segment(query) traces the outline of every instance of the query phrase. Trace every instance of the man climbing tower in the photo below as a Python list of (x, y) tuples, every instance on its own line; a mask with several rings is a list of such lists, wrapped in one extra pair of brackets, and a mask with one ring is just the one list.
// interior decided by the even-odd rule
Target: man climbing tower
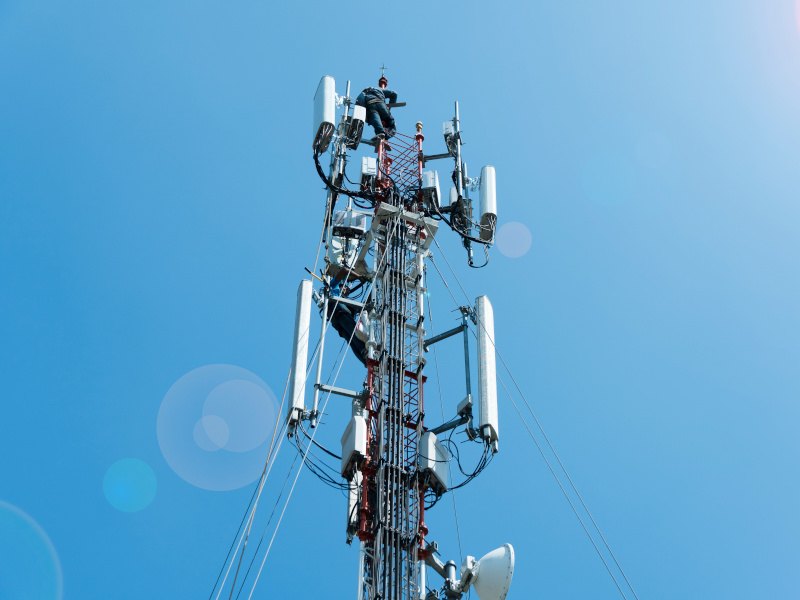
[[(366, 342), (368, 338), (369, 319), (365, 311), (358, 311), (341, 300), (334, 300), (328, 303), (327, 316), (332, 326), (342, 339), (348, 342), (357, 359), (366, 367), (367, 351)], [(346, 283), (339, 279), (332, 279), (330, 289), (332, 298), (339, 296), (346, 298), (351, 290), (348, 290)]]
[(376, 137), (386, 139), (390, 138), (396, 133), (395, 122), (387, 106), (386, 101), (394, 104), (397, 100), (397, 93), (387, 89), (388, 81), (386, 77), (382, 75), (378, 82), (378, 88), (369, 87), (363, 90), (356, 100), (356, 104), (365, 107), (366, 111), (366, 122), (374, 128)]

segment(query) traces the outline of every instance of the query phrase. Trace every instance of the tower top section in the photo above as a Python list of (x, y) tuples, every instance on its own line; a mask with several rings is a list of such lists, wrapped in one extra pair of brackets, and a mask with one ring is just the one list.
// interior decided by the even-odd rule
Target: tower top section
[[(388, 89), (388, 80), (385, 75), (386, 67), (382, 65), (378, 88), (369, 87), (352, 96), (349, 80), (343, 95), (337, 94), (335, 79), (330, 76), (321, 77), (314, 99), (312, 146), (318, 173), (333, 194), (334, 201), (340, 196), (347, 197), (348, 206), (354, 203), (360, 208), (375, 208), (380, 201), (418, 212), (425, 216), (443, 222), (462, 239), (470, 267), (483, 267), (489, 262), (489, 249), (494, 242), (497, 217), (496, 172), (492, 165), (481, 167), (478, 177), (470, 177), (462, 152), (462, 133), (458, 102), (454, 102), (454, 116), (442, 124), (444, 152), (427, 154), (423, 150), (423, 124), (417, 121), (414, 134), (402, 134), (396, 125), (392, 110), (406, 105), (398, 100), (398, 92)], [(344, 186), (344, 168), (351, 154), (364, 149), (367, 155), (361, 158), (362, 170), (358, 188)], [(449, 178), (452, 182), (449, 193), (442, 195), (439, 173), (428, 166), (430, 162), (449, 158), (454, 163)], [(328, 177), (321, 164), (321, 157), (330, 150), (333, 172)], [(484, 247), (484, 259), (477, 265), (473, 255), (473, 246)], [(371, 138), (364, 132), (367, 125), (371, 127), (375, 135)]]

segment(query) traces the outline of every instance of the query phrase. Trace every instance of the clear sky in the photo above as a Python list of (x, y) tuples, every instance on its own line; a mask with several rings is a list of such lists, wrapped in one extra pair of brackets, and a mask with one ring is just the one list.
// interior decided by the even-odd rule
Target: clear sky
[[(321, 75), (333, 75), (339, 92), (375, 84), (381, 64), (406, 107), (395, 111), (401, 132), (423, 120), (430, 152), (442, 152), (441, 124), (461, 101), (466, 157), (474, 175), (487, 162), (497, 167), (500, 236), (487, 269), (470, 271), (452, 233), (441, 230), (440, 266), (458, 300), (486, 293), (495, 304), (497, 345), (641, 599), (788, 599), (800, 596), (800, 437), (800, 203), (800, 7), (793, 0), (554, 2), (156, 2), (2, 1), (0, 7), (0, 354), (3, 417), (0, 429), (0, 599), (207, 598), (250, 495), (289, 366), (296, 286), (314, 260), (325, 195), (310, 158), (311, 100)], [(440, 541), (445, 558), (482, 554), (508, 541), (516, 546), (517, 566), (509, 599), (621, 598), (501, 387), (501, 452), (481, 477), (430, 512), (431, 537)], [(253, 598), (356, 598), (357, 550), (344, 544), (345, 499), (303, 471)], [(429, 415), (451, 415), (462, 394), (459, 347), (443, 343), (437, 354), (442, 383), (429, 366)], [(453, 300), (434, 274), (430, 292), (434, 331), (451, 327)], [(269, 515), (295, 454), (286, 443), (267, 485), (260, 514)], [(349, 407), (333, 399), (319, 437), (335, 450)], [(358, 387), (359, 364), (348, 354), (338, 384)]]

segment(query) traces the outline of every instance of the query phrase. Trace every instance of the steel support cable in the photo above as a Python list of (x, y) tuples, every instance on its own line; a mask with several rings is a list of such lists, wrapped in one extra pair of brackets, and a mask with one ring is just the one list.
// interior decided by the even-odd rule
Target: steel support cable
[(627, 600), (627, 598), (606, 560), (586, 526), (578, 511), (569, 495), (545, 454), (544, 450), (530, 428), (527, 421), (524, 417), (502, 379), (498, 378), (505, 391), (516, 411), (522, 423), (540, 454), (547, 467), (557, 484), (584, 532), (592, 545), (606, 570), (622, 598)]
[(235, 534), (232, 540), (227, 554), (220, 569), (213, 587), (209, 596), (209, 600), (213, 597), (218, 585), (232, 552), (247, 517), (252, 504), (258, 490), (258, 484), (253, 489), (249, 502), (242, 516), (242, 518)]
[[(239, 541), (233, 557), (235, 559), (241, 546), (242, 557), (246, 549), (250, 534), (257, 510), (260, 499), (262, 493), (266, 482), (271, 472), (284, 438), (283, 436), (286, 426), (281, 429), (281, 436), (275, 448), (275, 452), (269, 466), (259, 482), (258, 492), (256, 496), (256, 500), (250, 512), (250, 516), (248, 520), (248, 524)], [(228, 567), (218, 592), (216, 598), (218, 600), (233, 565), (233, 559)], [(241, 556), (235, 573), (237, 574), (242, 561)], [(232, 592), (235, 587), (236, 574), (231, 586)]]
[[(232, 540), (227, 554), (220, 569), (216, 580), (209, 597), (209, 600), (212, 598), (220, 582), (225, 566), (231, 558), (231, 553), (235, 545), (237, 554), (239, 546), (235, 544), (237, 540), (250, 510), (256, 497), (258, 491), (261, 486), (261, 480), (264, 476), (267, 465), (270, 459), (270, 454), (272, 450), (272, 444), (274, 441), (274, 433), (277, 429), (277, 421), (276, 426), (273, 430), (273, 439), (270, 444), (270, 448), (265, 465), (258, 482), (254, 488), (247, 506), (243, 514), (242, 519)], [(279, 417), (281, 411), (279, 409), (277, 420)], [(283, 394), (285, 398), (286, 387)], [(288, 384), (288, 376), (287, 378), (287, 386)]]
[[(218, 600), (231, 569), (235, 559), (239, 552), (239, 548), (244, 544), (239, 563), (240, 566), (249, 538), (250, 533), (257, 509), (258, 503), (265, 484), (277, 458), (277, 454), (283, 442), (284, 434), (288, 427), (288, 420), (281, 427), (279, 436), (276, 437), (277, 426), (273, 430), (273, 435), (269, 453), (257, 487), (256, 501), (251, 513), (248, 522), (248, 526), (241, 536), (234, 552), (233, 557), (224, 577), (220, 588), (215, 599)], [(288, 390), (288, 386), (291, 375), (291, 368), (290, 368), (285, 385), (280, 406), (276, 416), (276, 424), (280, 420)], [(319, 350), (321, 341), (318, 342), (306, 369), (306, 381), (310, 373), (310, 366), (313, 362), (316, 355)], [(269, 459), (272, 455), (273, 445), (276, 439), (279, 439), (271, 464)], [(231, 587), (231, 592), (235, 588), (236, 574)], [(238, 575), (239, 568), (238, 566), (236, 573)], [(245, 513), (251, 508), (249, 506)]]
[[(508, 374), (546, 443), (547, 446), (555, 458), (570, 487), (578, 499), (609, 554), (635, 599), (639, 600), (637, 595), (630, 581), (580, 493), (550, 439), (528, 401), (500, 351), (496, 346), (494, 339), (489, 339), (503, 367)], [(471, 302), (460, 280), (434, 237), (434, 242), (442, 254), (446, 264), (467, 301)], [(441, 272), (437, 267), (437, 272), (457, 306), (458, 304)], [(612, 574), (615, 585), (619, 586)], [(555, 473), (551, 468), (551, 472), (555, 478)], [(605, 564), (600, 552), (598, 554)], [(474, 331), (472, 335), (477, 335)], [(557, 477), (557, 482), (561, 485)], [(583, 522), (579, 519), (583, 527)]]
[[(433, 241), (439, 251), (445, 262), (445, 263), (456, 281), (469, 306), (471, 306), (472, 302), (452, 266), (448, 260), (446, 255), (439, 244), (437, 239), (433, 235)], [(449, 287), (441, 272), (437, 267), (437, 270), (446, 288), (450, 291)], [(449, 293), (458, 307), (458, 302), (452, 294), (452, 292)]]
[[(307, 382), (311, 372), (311, 367), (321, 347), (321, 340), (325, 335), (331, 323), (330, 319), (326, 319), (326, 323), (311, 359), (307, 362), (305, 381)], [(387, 254), (389, 244), (396, 232), (394, 231), (388, 231), (386, 240), (387, 248), (384, 252), (384, 256), (379, 259), (378, 264), (379, 268)], [(350, 339), (347, 344), (343, 345), (337, 358), (334, 362), (334, 369), (338, 361), (339, 356), (349, 344), (353, 337), (352, 333)], [(371, 281), (365, 293), (368, 299), (374, 286), (374, 281)], [(341, 301), (341, 296), (336, 299), (330, 312), (335, 313), (336, 309)], [(366, 307), (366, 302), (356, 317), (356, 323), (360, 319)], [(353, 266), (350, 266), (344, 280), (346, 280), (352, 272)], [(330, 374), (327, 379), (330, 381)], [(288, 387), (288, 379), (287, 384)]]
[[(314, 263), (312, 270), (313, 273), (316, 273), (317, 267), (318, 265), (322, 247), (325, 240), (325, 232), (327, 228), (325, 224), (327, 217), (323, 223), (321, 231), (320, 237), (317, 248)], [(329, 206), (330, 202), (326, 199), (326, 215), (331, 211)]]
[[(264, 533), (271, 522), (281, 498), (295, 466), (298, 455), (295, 456), (285, 478), (264, 529)], [(237, 600), (240, 596), (250, 573), (256, 557), (257, 556), (264, 539), (264, 535), (263, 532), (258, 544), (255, 549), (236, 596)], [(233, 583), (231, 593), (235, 587)]]
[[(253, 594), (257, 585), (283, 519), (286, 510), (291, 499), (300, 474), (302, 471), (311, 448), (313, 444), (309, 444), (306, 449), (284, 505), (258, 571), (249, 595), (248, 600), (252, 599)], [(346, 354), (343, 346), (336, 360), (338, 367), (332, 385), (335, 385), (344, 362), (344, 357)], [(321, 412), (324, 413), (332, 394), (329, 390), (326, 396)], [(387, 250), (379, 263), (386, 257), (389, 246), (388, 242), (393, 234), (393, 232), (387, 232)], [(315, 428), (309, 440), (313, 442), (315, 435), (319, 428)], [(347, 345), (349, 345), (355, 333), (354, 328)], [(365, 309), (363, 306), (358, 316), (359, 318)], [(311, 370), (307, 370), (306, 379), (308, 378)]]
[[(441, 387), (441, 381), (438, 360), (437, 350), (434, 346), (433, 351), (437, 385), (437, 389), (439, 397), (442, 419), (443, 423), (445, 419), (443, 398)], [(459, 562), (463, 562), (463, 554), (458, 514), (457, 510), (455, 493), (451, 492), (452, 501), (455, 521), (459, 551)], [(428, 296), (428, 313), (431, 323), (432, 330), (434, 325), (433, 317), (432, 304)], [(449, 484), (452, 488), (452, 474), (448, 468), (448, 474)]]
[[(255, 507), (254, 505), (248, 521), (248, 527), (245, 534), (240, 538), (234, 554), (234, 560), (244, 539), (244, 546), (237, 570), (237, 575), (243, 557), (250, 531), (256, 512), (259, 499), (263, 490), (264, 485), (268, 477), (272, 467), (267, 468), (270, 460), (270, 456), (269, 454), (257, 488), (256, 500)], [(329, 187), (334, 191), (351, 195), (347, 191), (337, 189), (324, 174), (319, 163), (319, 157), (318, 153), (315, 153), (314, 157), (318, 172)], [(315, 259), (314, 270), (316, 272), (316, 266), (318, 262), (320, 250), (324, 238), (324, 234), (327, 227), (327, 216), (326, 218), (326, 222), (323, 226), (317, 250), (317, 255)], [(320, 347), (320, 342), (318, 342), (317, 346), (307, 366), (305, 379), (307, 381), (310, 374), (310, 366), (316, 357)], [(278, 412), (277, 418), (280, 419), (280, 417), (288, 388), (289, 379), (291, 375), (291, 368), (282, 397), (281, 407)], [(233, 560), (231, 560), (231, 564), (229, 566), (216, 597), (218, 599), (222, 589), (233, 565)], [(330, 321), (326, 319), (326, 322), (321, 337), (325, 335), (330, 324)], [(281, 433), (281, 439), (277, 446), (279, 450), (283, 440), (283, 431), (287, 428), (284, 426)], [(272, 451), (272, 444), (274, 444), (276, 427), (273, 431), (273, 438), (270, 449), (270, 455)], [(245, 513), (246, 515), (248, 511), (253, 503), (252, 496)], [(211, 593), (213, 595), (214, 591), (219, 581), (219, 574)], [(339, 299), (337, 299), (332, 310), (335, 311), (339, 303)], [(236, 575), (234, 575), (234, 580), (232, 584), (231, 593), (235, 587)], [(238, 535), (241, 530), (241, 523), (234, 538), (235, 540)], [(326, 201), (326, 210), (330, 210), (330, 202)], [(347, 276), (349, 277), (353, 267), (351, 266), (348, 270)], [(226, 564), (230, 555), (230, 548), (224, 564)], [(387, 234), (387, 243), (390, 236)], [(310, 439), (313, 443), (313, 434)], [(277, 457), (277, 451), (276, 449), (275, 457)], [(361, 315), (362, 310), (359, 314), (359, 318)], [(274, 465), (274, 459), (272, 463)]]
[[(243, 541), (246, 549), (247, 540), (249, 539), (249, 530), (252, 526), (251, 524), (256, 512), (258, 502), (263, 489), (266, 477), (258, 482), (259, 484), (257, 491), (256, 504), (250, 514), (250, 518), (248, 521), (248, 529), (242, 533), (233, 555), (233, 559), (229, 565), (216, 596), (216, 600), (218, 600), (223, 590), (233, 564), (233, 562), (238, 554)], [(269, 476), (269, 470), (266, 475)], [(241, 552), (245, 552), (243, 548)], [(278, 448), (280, 448), (280, 442)]]
[(458, 301), (453, 294), (446, 280), (441, 272), (438, 267), (432, 255), (431, 257), (431, 264), (433, 264), (435, 269), (439, 275), (441, 280), (451, 297), (454, 303), (457, 307), (460, 306)]
[[(269, 518), (266, 523), (263, 530), (257, 546), (253, 554), (244, 577), (237, 593), (236, 600), (240, 597), (253, 566), (256, 558), (265, 538), (268, 529), (274, 515), (276, 509), (292, 471), (294, 468), (298, 454), (296, 454), (287, 474), (287, 478), (285, 480)], [(337, 362), (341, 357), (343, 360), (343, 353), (345, 346), (343, 345), (337, 357)], [(314, 443), (313, 436), (309, 437), (302, 425), (300, 427), (303, 433)], [(310, 364), (313, 363), (313, 356), (307, 368), (307, 373), (310, 373)], [(236, 578), (234, 578), (234, 582), (232, 583), (231, 594), (235, 588), (235, 584)], [(310, 461), (306, 459), (306, 464), (309, 464), (309, 469), (313, 471)], [(329, 478), (329, 481), (335, 484), (336, 482)], [(299, 438), (297, 438), (298, 450), (299, 448)], [(242, 558), (244, 554), (244, 549), (242, 552)], [(308, 449), (305, 454), (309, 454)]]
[[(275, 459), (277, 459), (277, 453), (283, 443), (283, 437), (289, 422), (285, 422), (281, 427), (280, 439), (273, 458), (272, 453), (276, 437), (277, 421), (276, 421), (272, 439), (270, 443), (270, 449), (266, 460), (258, 483), (254, 491), (256, 498), (256, 504), (251, 513), (248, 522), (249, 527), (255, 518), (258, 502), (267, 480), (274, 464)], [(223, 588), (233, 566), (233, 562), (238, 554), (243, 541), (246, 549), (249, 534), (249, 528), (240, 537), (229, 566), (222, 581)], [(290, 367), (289, 370), (281, 399), (281, 403), (277, 413), (282, 415), (292, 371)], [(320, 347), (320, 341), (318, 341), (310, 360), (306, 366), (306, 379), (308, 379), (310, 365), (313, 364), (315, 358)], [(253, 503), (252, 497), (245, 511), (245, 513), (242, 519), (243, 521), (251, 507)], [(228, 554), (222, 566), (221, 573), (230, 558), (230, 550), (228, 550)], [(241, 531), (241, 523), (231, 544), (232, 546)], [(218, 574), (217, 581), (211, 591), (210, 599), (213, 594), (220, 579)], [(217, 600), (222, 592), (221, 587), (216, 597)], [(234, 582), (231, 589), (235, 588), (235, 581), (236, 577), (234, 575)], [(272, 457), (272, 463), (269, 462)], [(245, 553), (243, 548), (242, 553)]]
[[(306, 384), (311, 373), (311, 368), (321, 347), (321, 340), (327, 332), (327, 330), (330, 325), (330, 320), (326, 320), (325, 326), (323, 329), (322, 334), (316, 345), (311, 357), (307, 362), (305, 376)], [(279, 420), (284, 405), (289, 383), (291, 376), (291, 368), (290, 368), (285, 387), (279, 411), (277, 417)], [(281, 440), (278, 445), (282, 444), (283, 438), (283, 432), (285, 432), (288, 426), (288, 421), (286, 421), (281, 430)], [(338, 298), (333, 306), (332, 312), (335, 311), (340, 301)], [(347, 278), (352, 271), (352, 267), (350, 267), (346, 276)], [(273, 429), (273, 442), (275, 438)]]
[[(280, 527), (287, 508), (291, 499), (298, 480), (308, 457), (312, 444), (308, 444), (305, 453), (304, 453), (288, 495), (282, 509), (258, 571), (247, 600), (251, 600), (261, 576), (264, 567)], [(337, 359), (339, 365), (332, 385), (335, 385), (344, 362), (345, 352), (341, 351)], [(321, 412), (324, 412), (333, 393), (329, 391), (326, 396)], [(309, 441), (313, 441), (319, 428), (315, 428)], [(355, 333), (355, 329), (348, 342), (348, 345)]]
[(503, 356), (497, 348), (492, 338), (491, 342), (504, 369), (511, 379), (515, 388), (521, 397), (537, 428), (541, 433), (547, 447), (551, 452), (555, 458), (560, 470), (564, 475), (571, 489), (578, 499), (581, 506), (589, 518), (594, 530), (596, 530), (609, 554), (635, 599), (639, 600), (638, 596), (630, 581), (607, 540), (592, 514), (555, 448), (545, 431), (541, 423), (521, 389)]
[[(258, 484), (255, 503), (252, 507), (248, 524), (240, 539), (218, 592), (216, 598), (218, 600), (233, 564), (241, 546), (242, 550), (234, 577), (231, 586), (231, 597), (232, 595), (247, 545), (261, 495), (274, 463), (277, 458), (277, 454), (283, 442), (285, 432), (288, 426), (287, 420), (281, 428), (280, 438), (276, 447), (275, 445), (277, 426), (282, 414), (288, 389), (288, 385), (291, 377), (291, 369), (290, 367), (285, 385), (280, 406), (276, 416), (276, 427), (274, 428), (267, 459)], [(313, 361), (320, 346), (320, 342), (318, 342), (306, 371), (306, 380), (310, 371), (310, 365)], [(273, 449), (276, 449), (273, 457)]]
[[(242, 551), (231, 587), (231, 595), (235, 588), (235, 584), (247, 545), (257, 509), (259, 500), (264, 488), (266, 482), (277, 458), (277, 454), (284, 440), (284, 435), (288, 428), (288, 419), (281, 428), (280, 438), (271, 464), (269, 461), (269, 455), (257, 489), (256, 502), (251, 511), (247, 527), (240, 538), (233, 556), (215, 600), (219, 600), (220, 595), (233, 565), (233, 561), (239, 553), (239, 548), (242, 547)], [(320, 346), (320, 342), (318, 342), (314, 352), (307, 365), (306, 372), (306, 382), (310, 374), (312, 365)], [(280, 409), (276, 418), (280, 420), (280, 417), (288, 389), (289, 378), (288, 377), (284, 391)], [(273, 432), (273, 442), (275, 438), (274, 431)], [(288, 375), (291, 376), (291, 367)]]
[[(547, 435), (541, 423), (521, 389), (516, 379), (511, 371), (502, 354), (496, 346), (494, 339), (489, 336), (490, 342), (504, 369), (511, 379), (516, 389), (545, 441), (547, 447), (555, 458), (560, 470), (568, 482), (570, 488), (578, 499), (580, 504), (600, 538), (635, 599), (639, 600), (637, 595), (625, 572), (599, 526), (593, 516), (550, 439)], [(451, 267), (452, 272), (465, 296), (464, 289)], [(582, 521), (576, 512), (576, 514), (582, 527), (586, 530)], [(565, 497), (572, 508), (572, 503), (565, 493)], [(555, 478), (556, 474), (552, 470), (548, 462), (548, 466)], [(598, 550), (598, 554), (605, 565), (605, 561)], [(472, 330), (473, 336), (477, 338), (477, 333)], [(616, 580), (612, 574), (613, 581), (618, 586)], [(556, 481), (561, 485), (557, 477)], [(594, 546), (594, 541), (590, 539)], [(542, 455), (546, 461), (548, 460)]]
[[(282, 509), (257, 573), (248, 597), (248, 600), (252, 599), (253, 595), (261, 576), (263, 569), (283, 520), (287, 508), (292, 498), (297, 482), (305, 464), (311, 445), (310, 443), (306, 449), (296, 473), (287, 497)], [(324, 411), (331, 396), (331, 392), (328, 392), (323, 407)], [(318, 430), (316, 428), (312, 434), (312, 440)]]
[[(214, 593), (220, 583), (220, 578), (230, 558), (231, 563), (221, 584), (223, 587), (229, 573), (239, 548), (244, 538), (240, 538), (239, 544), (236, 545), (236, 550), (231, 559), (231, 552), (237, 539), (242, 531), (242, 527), (255, 499), (256, 499), (266, 480), (269, 465), (275, 445), (276, 434), (287, 392), (291, 374), (291, 369), (290, 369), (285, 383), (280, 406), (276, 416), (276, 421), (266, 460), (257, 484), (254, 490), (247, 507), (244, 512), (242, 519), (223, 563), (209, 597), (210, 600)], [(219, 598), (222, 588), (216, 597)]]

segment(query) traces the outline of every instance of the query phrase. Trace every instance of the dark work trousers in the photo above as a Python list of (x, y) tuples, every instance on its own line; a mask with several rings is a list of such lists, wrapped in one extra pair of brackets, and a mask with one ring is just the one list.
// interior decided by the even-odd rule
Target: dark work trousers
[(387, 134), (385, 127), (389, 129), (387, 138), (392, 136), (395, 131), (395, 122), (386, 104), (382, 101), (376, 101), (366, 103), (366, 122), (374, 128), (376, 135), (383, 133)]
[(365, 343), (354, 334), (357, 322), (357, 315), (353, 313), (351, 308), (340, 303), (334, 311), (329, 308), (329, 317), (331, 325), (344, 340), (349, 341), (351, 349), (360, 362), (366, 366), (367, 349)]

